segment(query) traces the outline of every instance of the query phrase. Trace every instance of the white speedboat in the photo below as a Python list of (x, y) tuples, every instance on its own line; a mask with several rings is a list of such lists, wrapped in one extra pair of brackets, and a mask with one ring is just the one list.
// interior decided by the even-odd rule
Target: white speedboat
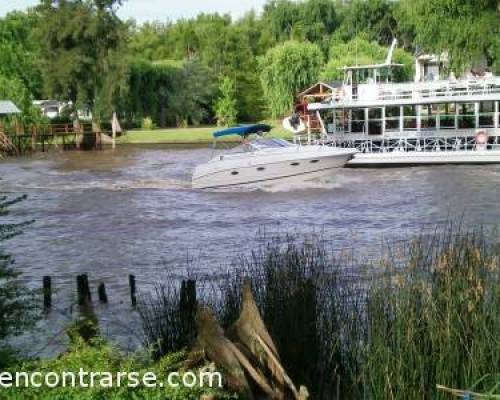
[(314, 145), (304, 146), (293, 144), (282, 139), (265, 139), (259, 136), (256, 140), (248, 140), (251, 134), (260, 134), (270, 131), (271, 127), (267, 125), (259, 124), (228, 129), (214, 133), (215, 140), (221, 137), (235, 134), (243, 137), (243, 143), (228, 153), (216, 156), (207, 163), (197, 166), (193, 174), (192, 181), (193, 188), (200, 189), (211, 189), (253, 184), (264, 184), (289, 178), (308, 180), (330, 174), (334, 168), (343, 167), (357, 151), (349, 148), (336, 148), (320, 145)]

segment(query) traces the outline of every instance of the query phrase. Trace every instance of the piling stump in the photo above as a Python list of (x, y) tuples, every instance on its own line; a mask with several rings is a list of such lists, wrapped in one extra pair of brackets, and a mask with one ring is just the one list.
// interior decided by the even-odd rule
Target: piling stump
[(100, 283), (98, 287), (98, 293), (99, 301), (104, 304), (106, 304), (108, 303), (108, 299), (106, 291), (106, 288), (104, 283)]
[(131, 303), (134, 308), (137, 304), (136, 289), (136, 280), (135, 275), (131, 274), (129, 276), (129, 283), (130, 293)]
[(197, 304), (196, 281), (192, 280), (182, 281), (181, 287), (179, 309), (180, 307), (180, 316), (182, 320), (182, 324), (183, 336), (186, 341), (185, 345), (190, 345), (196, 336), (196, 326), (195, 319), (197, 308)]
[(78, 303), (81, 307), (82, 306), (87, 303), (91, 303), (91, 295), (89, 285), (88, 277), (87, 273), (82, 275), (78, 275), (77, 278), (77, 291)]
[(47, 308), (51, 308), (52, 302), (52, 288), (51, 277), (47, 276), (43, 276), (43, 300), (44, 308), (49, 309)]

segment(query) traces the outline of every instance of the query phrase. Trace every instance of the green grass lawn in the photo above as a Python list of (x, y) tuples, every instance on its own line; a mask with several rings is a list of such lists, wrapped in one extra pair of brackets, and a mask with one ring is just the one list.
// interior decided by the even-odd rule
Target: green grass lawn
[[(131, 130), (117, 140), (118, 143), (125, 144), (151, 144), (199, 143), (207, 143), (212, 142), (213, 138), (212, 136), (213, 132), (220, 128), (212, 125), (207, 127), (197, 127), (170, 129), (140, 130)], [(293, 138), (292, 134), (286, 131), (279, 125), (275, 124), (276, 128), (271, 131), (268, 135), (270, 137), (281, 137), (289, 140)], [(226, 141), (232, 140), (237, 141), (239, 140), (237, 136), (233, 136), (223, 139)]]

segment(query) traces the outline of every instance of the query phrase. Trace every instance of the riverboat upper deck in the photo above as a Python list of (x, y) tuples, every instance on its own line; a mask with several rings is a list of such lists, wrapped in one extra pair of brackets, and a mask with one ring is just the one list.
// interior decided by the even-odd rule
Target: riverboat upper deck
[[(342, 68), (344, 72), (344, 82), (332, 90), (330, 96), (321, 98), (318, 102), (308, 104), (308, 119), (318, 121), (318, 133), (324, 137), (346, 137), (350, 139), (402, 137), (437, 137), (474, 136), (477, 131), (481, 129), (498, 144), (500, 136), (500, 78), (485, 70), (482, 74), (471, 74), (458, 80), (452, 73), (447, 79), (442, 79), (441, 71), (423, 68), (417, 57), (415, 82), (393, 82), (396, 70), (404, 65), (392, 63), (392, 54), (397, 42), (393, 42), (385, 64), (359, 65)], [(308, 123), (308, 136), (310, 141), (312, 124)], [(428, 71), (426, 75), (420, 74), (420, 69)]]

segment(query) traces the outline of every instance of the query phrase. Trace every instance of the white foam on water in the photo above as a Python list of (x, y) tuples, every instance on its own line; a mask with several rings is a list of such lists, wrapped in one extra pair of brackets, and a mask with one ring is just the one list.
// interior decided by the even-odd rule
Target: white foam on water
[(186, 190), (191, 188), (191, 182), (179, 180), (170, 179), (145, 180), (126, 180), (108, 181), (104, 180), (98, 181), (91, 181), (82, 183), (76, 182), (61, 184), (52, 183), (45, 185), (13, 185), (11, 190), (20, 191), (73, 191), (96, 190), (121, 191), (138, 190), (144, 189), (151, 190)]
[(337, 189), (343, 187), (345, 182), (341, 179), (329, 178), (317, 178), (319, 179), (304, 181), (294, 181), (276, 182), (272, 184), (267, 185), (263, 185), (256, 187), (261, 191), (271, 193), (292, 192), (296, 191), (315, 190), (325, 190), (325, 191)]
[(337, 174), (339, 175), (318, 178), (310, 180), (304, 180), (300, 177), (288, 178), (278, 180), (266, 183), (261, 183), (241, 185), (232, 187), (212, 189), (208, 189), (203, 191), (218, 193), (234, 193), (255, 192), (257, 191), (269, 193), (277, 193), (316, 190), (327, 191), (347, 187), (361, 181), (362, 177), (346, 174)]

